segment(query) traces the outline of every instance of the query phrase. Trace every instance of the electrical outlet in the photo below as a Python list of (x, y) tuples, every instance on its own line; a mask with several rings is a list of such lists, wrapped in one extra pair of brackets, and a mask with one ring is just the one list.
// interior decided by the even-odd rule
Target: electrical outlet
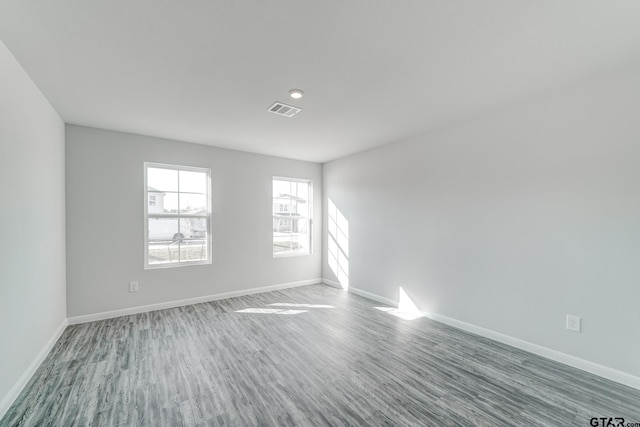
[(130, 292), (138, 292), (138, 282), (136, 281), (131, 281), (129, 284), (129, 288)]
[(581, 318), (577, 316), (570, 315), (566, 315), (566, 328), (567, 330), (580, 333), (581, 331)]

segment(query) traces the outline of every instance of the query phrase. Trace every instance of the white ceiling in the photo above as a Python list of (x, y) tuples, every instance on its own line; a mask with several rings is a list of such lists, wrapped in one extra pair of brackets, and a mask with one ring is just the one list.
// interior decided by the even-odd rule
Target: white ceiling
[[(640, 0), (401, 0), (188, 0), (1, 0), (0, 5), (0, 37), (67, 123), (131, 132), (272, 155), (322, 162), (422, 132), (492, 109), (625, 63), (640, 56)], [(266, 109), (276, 100), (304, 108), (293, 119), (267, 113)], [(294, 87), (303, 89), (306, 97), (297, 101), (288, 99), (287, 92)]]

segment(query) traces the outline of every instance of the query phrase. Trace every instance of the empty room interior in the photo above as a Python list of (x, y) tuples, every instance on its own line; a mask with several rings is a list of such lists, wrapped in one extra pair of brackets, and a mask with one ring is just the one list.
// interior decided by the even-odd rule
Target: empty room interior
[(0, 282), (0, 426), (640, 426), (640, 1), (547, 0), (256, 1), (1, 0), (0, 5)]

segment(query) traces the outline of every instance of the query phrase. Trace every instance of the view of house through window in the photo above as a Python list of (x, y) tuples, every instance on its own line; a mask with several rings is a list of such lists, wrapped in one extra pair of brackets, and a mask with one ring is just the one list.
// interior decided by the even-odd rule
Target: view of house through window
[(187, 167), (161, 164), (145, 163), (145, 219), (146, 223), (145, 236), (145, 268), (151, 268), (178, 265), (211, 263), (210, 215), (211, 210), (210, 185), (210, 169)]
[(311, 253), (311, 214), (312, 186), (311, 181), (277, 177), (273, 177), (273, 256), (303, 255)]

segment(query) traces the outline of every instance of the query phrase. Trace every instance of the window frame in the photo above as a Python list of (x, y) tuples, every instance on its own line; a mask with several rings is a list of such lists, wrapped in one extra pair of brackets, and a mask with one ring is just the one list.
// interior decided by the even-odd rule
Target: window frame
[[(296, 178), (280, 176), (272, 176), (271, 185), (271, 205), (272, 223), (274, 218), (276, 218), (273, 206), (273, 182), (277, 180), (282, 181), (287, 181), (291, 182), (304, 183), (308, 184), (308, 216), (296, 218), (299, 219), (306, 219), (308, 223), (307, 225), (308, 229), (308, 251), (303, 253), (294, 253), (288, 252), (284, 253), (280, 252), (273, 252), (274, 237), (273, 230), (271, 234), (271, 245), (273, 258), (284, 258), (302, 256), (308, 256), (313, 255), (313, 179)], [(292, 210), (288, 210), (285, 212), (278, 212), (281, 213), (286, 213), (291, 214)]]
[[(212, 264), (213, 253), (212, 252), (212, 208), (211, 185), (211, 169), (207, 168), (151, 162), (143, 162), (144, 188), (144, 239), (143, 243), (144, 257), (144, 269), (147, 270), (167, 268), (172, 268), (196, 265), (208, 265)], [(149, 218), (174, 218), (178, 220), (178, 225), (181, 218), (201, 218), (205, 219), (207, 226), (207, 236), (205, 244), (207, 245), (207, 260), (201, 260), (152, 264), (149, 263)], [(189, 192), (181, 192), (179, 184), (180, 171), (205, 173), (207, 182), (206, 185), (207, 190), (206, 199), (206, 215), (199, 215), (181, 214), (179, 207), (177, 213), (173, 214), (149, 214), (148, 168), (156, 168), (174, 170), (178, 171), (178, 187), (176, 192), (179, 201), (180, 194), (196, 194)]]

